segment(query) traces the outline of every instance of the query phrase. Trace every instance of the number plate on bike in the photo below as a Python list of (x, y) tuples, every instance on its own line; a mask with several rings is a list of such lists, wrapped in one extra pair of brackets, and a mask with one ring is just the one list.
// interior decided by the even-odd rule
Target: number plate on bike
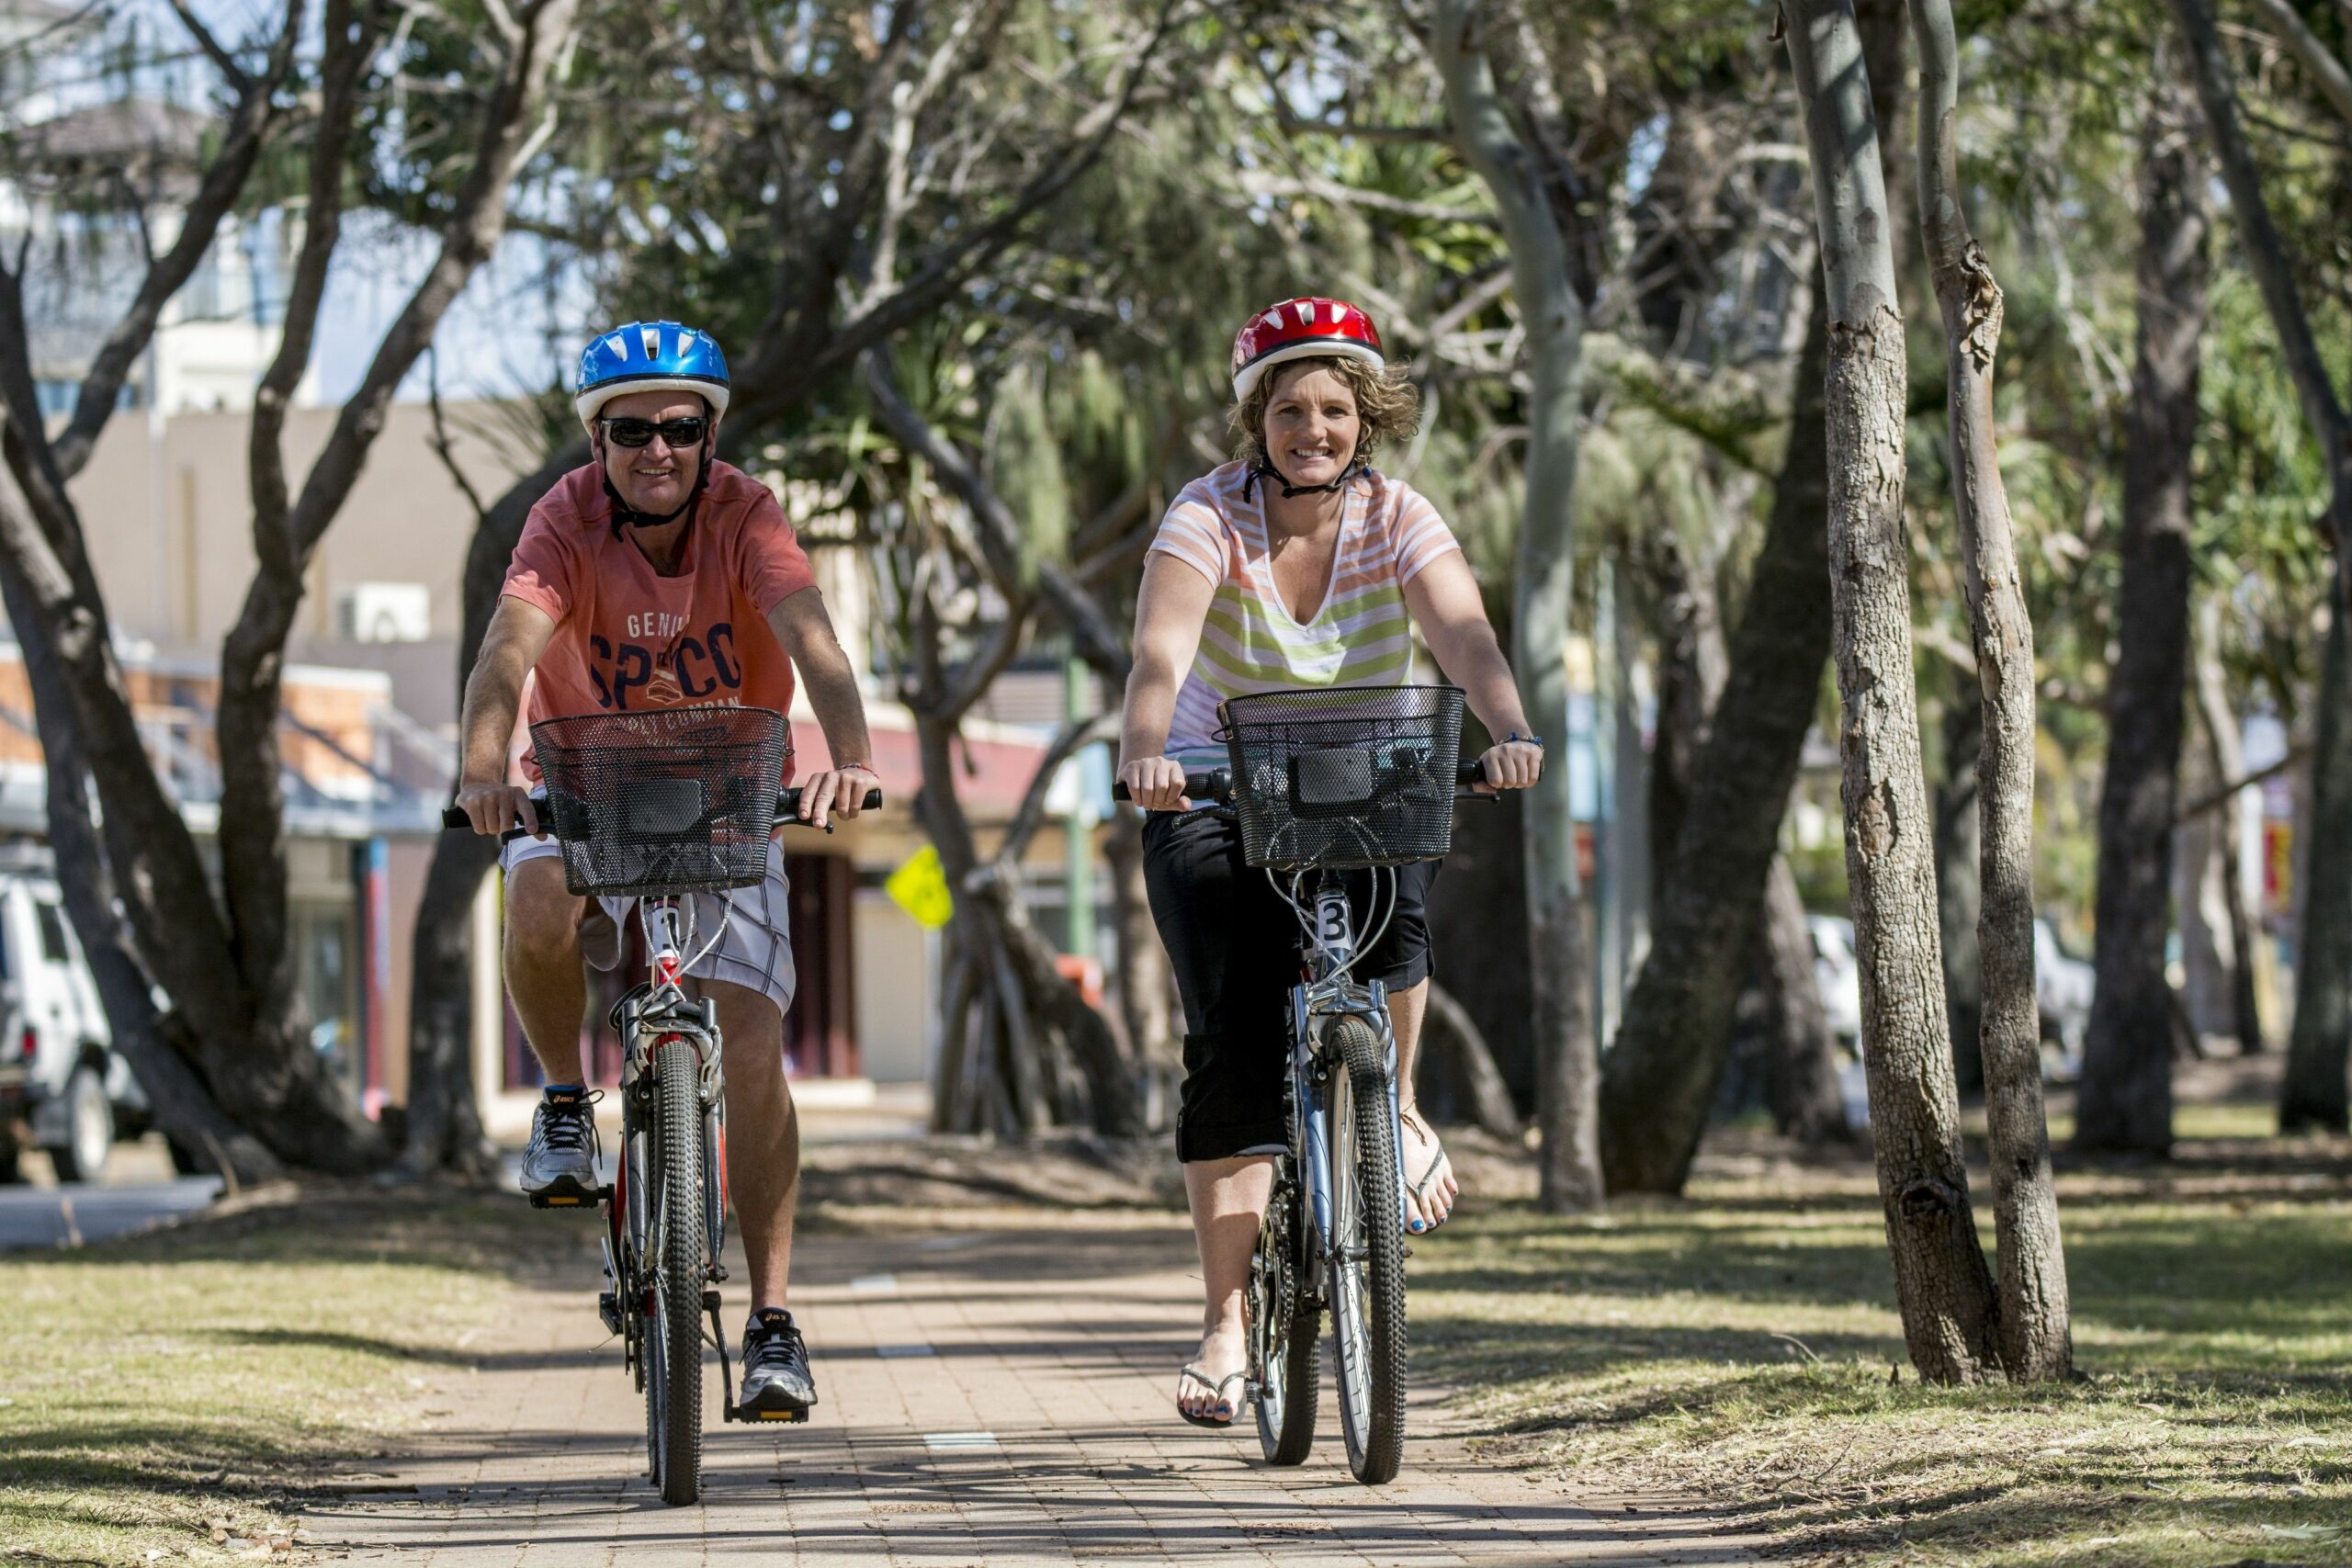
[(1335, 890), (1326, 889), (1318, 894), (1316, 908), (1316, 939), (1318, 946), (1343, 954), (1353, 952), (1354, 942), (1351, 908), (1344, 895)]

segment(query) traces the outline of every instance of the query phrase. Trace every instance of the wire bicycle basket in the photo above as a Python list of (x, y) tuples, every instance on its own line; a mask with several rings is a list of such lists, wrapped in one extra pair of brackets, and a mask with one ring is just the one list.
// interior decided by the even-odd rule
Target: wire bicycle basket
[(1434, 685), (1272, 692), (1229, 698), (1221, 705), (1245, 858), (1252, 867), (1353, 869), (1440, 858), (1450, 851), (1464, 698), (1456, 686)]
[(784, 716), (760, 707), (707, 707), (570, 716), (542, 720), (530, 727), (534, 753), (547, 788), (545, 823), (560, 842), (567, 886), (573, 895), (664, 896), (749, 886), (764, 879), (786, 744)]

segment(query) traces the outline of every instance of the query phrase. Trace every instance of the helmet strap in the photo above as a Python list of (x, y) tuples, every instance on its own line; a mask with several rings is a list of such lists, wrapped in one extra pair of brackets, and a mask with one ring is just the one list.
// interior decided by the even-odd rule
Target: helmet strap
[(1339, 492), (1368, 470), (1368, 463), (1361, 459), (1353, 463), (1334, 480), (1322, 485), (1295, 486), (1272, 466), (1269, 458), (1261, 457), (1245, 478), (1243, 491), (1244, 501), (1250, 500), (1251, 489), (1259, 479), (1269, 479), (1280, 487), (1283, 499), (1294, 499), (1303, 495)]
[(698, 457), (697, 477), (687, 498), (681, 505), (666, 514), (657, 514), (639, 511), (628, 504), (612, 483), (608, 471), (599, 465), (603, 487), (613, 511), (612, 525), (616, 539), (620, 537), (626, 526), (652, 527), (665, 526), (695, 510), (707, 485), (710, 468), (711, 443), (707, 431), (703, 441), (697, 447)]

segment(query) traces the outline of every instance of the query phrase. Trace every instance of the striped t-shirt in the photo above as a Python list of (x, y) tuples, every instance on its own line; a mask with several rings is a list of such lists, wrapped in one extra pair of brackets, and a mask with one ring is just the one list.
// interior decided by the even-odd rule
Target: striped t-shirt
[(1297, 622), (1275, 588), (1261, 483), (1247, 487), (1249, 466), (1237, 460), (1190, 483), (1172, 502), (1150, 549), (1182, 559), (1216, 585), (1194, 661), (1178, 696), (1165, 754), (1195, 771), (1227, 764), (1216, 708), (1225, 698), (1247, 694), (1342, 685), (1403, 685), (1412, 680), (1414, 653), (1402, 585), (1458, 544), (1430, 502), (1408, 486), (1369, 469), (1348, 486), (1335, 566), (1325, 601), (1309, 622)]

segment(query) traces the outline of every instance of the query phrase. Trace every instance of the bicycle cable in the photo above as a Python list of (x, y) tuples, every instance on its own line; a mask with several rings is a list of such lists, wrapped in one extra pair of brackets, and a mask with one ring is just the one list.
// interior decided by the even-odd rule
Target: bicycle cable
[[(716, 932), (709, 941), (681, 965), (681, 975), (688, 974), (708, 957), (725, 939), (728, 919), (732, 910), (733, 888), (720, 892), (722, 910)], [(680, 951), (693, 951), (698, 925), (696, 901), (691, 895), (674, 899), (672, 908), (680, 913)], [(651, 927), (648, 900), (640, 899), (637, 909), (649, 950), (656, 946)]]
[[(729, 921), (732, 913), (733, 888), (719, 893), (722, 907), (717, 931), (708, 943), (690, 960), (685, 967), (690, 970), (709, 956), (725, 939)], [(691, 935), (687, 942), (691, 946)]]

